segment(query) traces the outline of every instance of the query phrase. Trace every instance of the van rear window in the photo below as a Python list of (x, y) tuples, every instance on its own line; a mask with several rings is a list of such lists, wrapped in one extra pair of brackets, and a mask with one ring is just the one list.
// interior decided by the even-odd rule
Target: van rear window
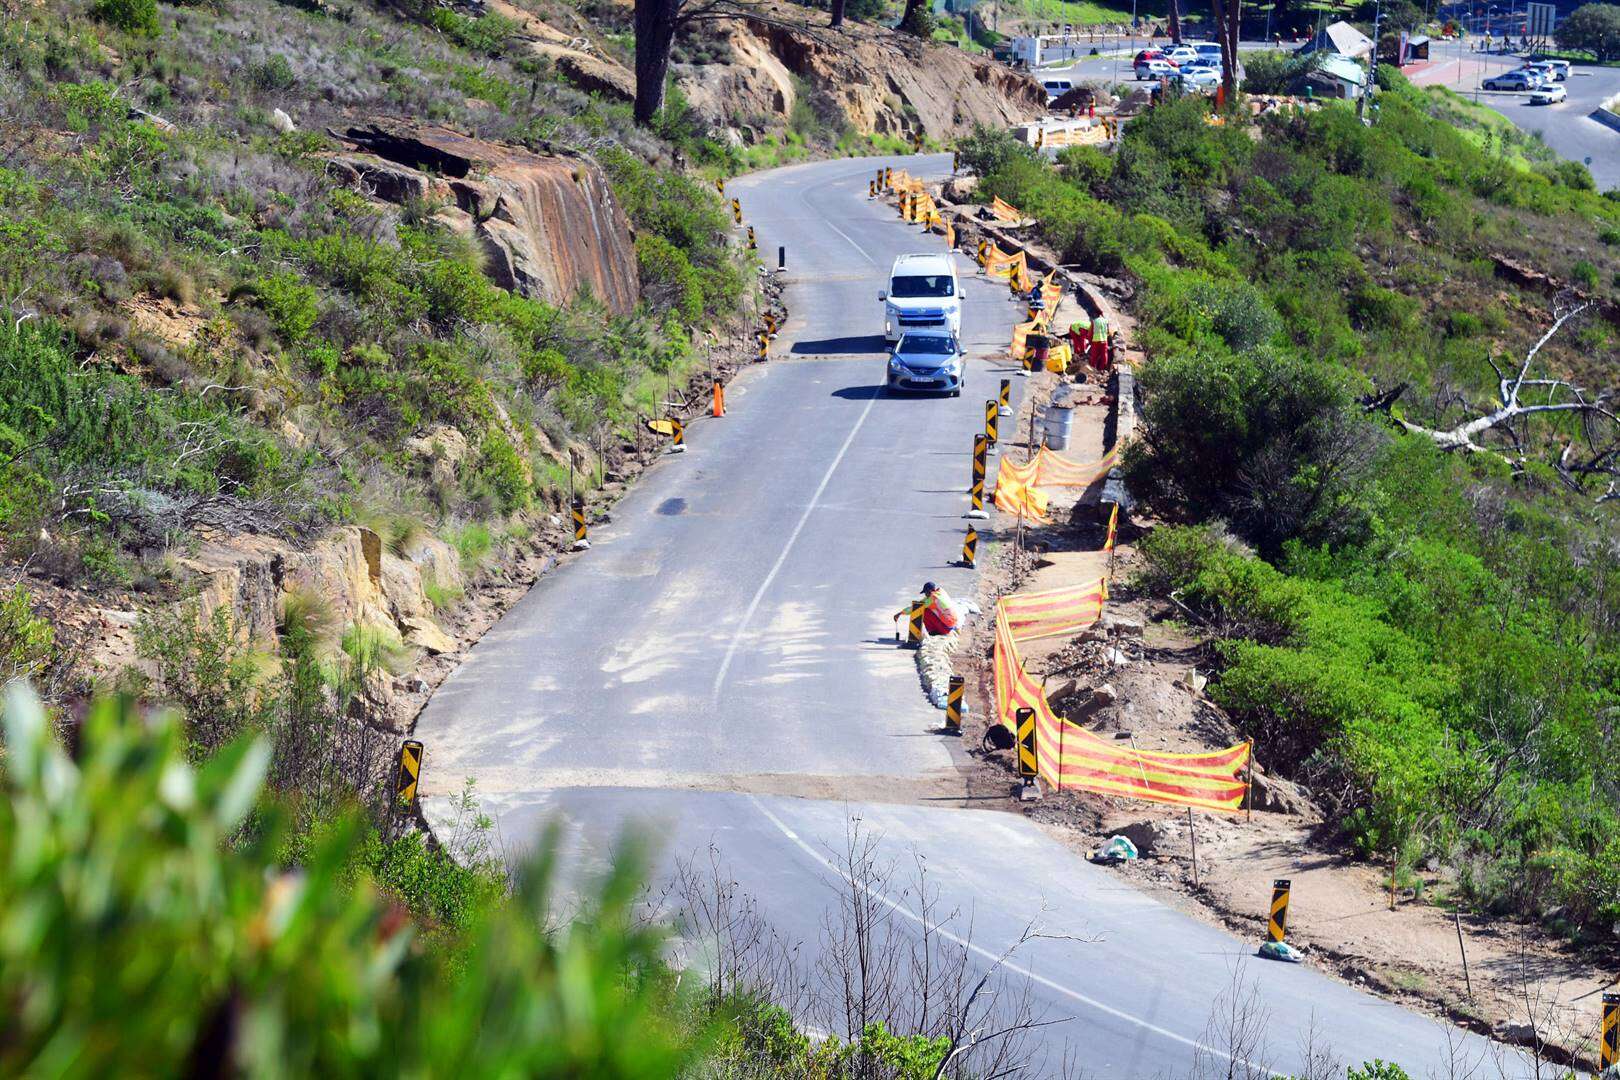
[(893, 297), (905, 298), (949, 297), (953, 295), (952, 278), (948, 275), (909, 275), (894, 277), (891, 282), (890, 292)]

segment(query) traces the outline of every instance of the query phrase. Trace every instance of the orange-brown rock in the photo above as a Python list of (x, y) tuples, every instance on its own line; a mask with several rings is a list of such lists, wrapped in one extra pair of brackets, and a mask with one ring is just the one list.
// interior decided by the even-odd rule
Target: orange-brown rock
[(359, 151), (332, 156), (333, 166), (367, 185), (372, 194), (391, 201), (443, 191), (472, 219), (474, 231), (489, 255), (488, 273), (497, 284), (528, 296), (563, 305), (585, 289), (617, 314), (632, 310), (639, 295), (638, 271), (629, 223), (599, 166), (585, 157), (535, 154), (521, 148), (475, 139), (442, 127), (376, 122), (348, 129), (339, 135)]

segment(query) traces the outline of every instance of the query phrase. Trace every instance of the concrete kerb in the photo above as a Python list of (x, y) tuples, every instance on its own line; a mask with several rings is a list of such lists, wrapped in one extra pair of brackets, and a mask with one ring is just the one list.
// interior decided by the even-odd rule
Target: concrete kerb
[[(1104, 430), (1104, 441), (1107, 446), (1119, 446), (1132, 437), (1137, 423), (1136, 394), (1133, 369), (1129, 363), (1117, 363), (1114, 368), (1109, 381), (1109, 391), (1113, 402)], [(1120, 508), (1122, 520), (1127, 518), (1134, 503), (1125, 482), (1122, 465), (1117, 464), (1107, 473), (1101, 493), (1100, 508), (1115, 504)]]

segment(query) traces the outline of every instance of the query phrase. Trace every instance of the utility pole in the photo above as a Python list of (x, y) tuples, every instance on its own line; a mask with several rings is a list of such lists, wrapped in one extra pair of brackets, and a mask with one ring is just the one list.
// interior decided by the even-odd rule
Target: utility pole
[(1358, 119), (1366, 119), (1368, 102), (1373, 92), (1378, 62), (1378, 53), (1380, 42), (1381, 0), (1375, 4), (1375, 18), (1373, 26), (1372, 47), (1369, 57), (1368, 77), (1358, 104)]

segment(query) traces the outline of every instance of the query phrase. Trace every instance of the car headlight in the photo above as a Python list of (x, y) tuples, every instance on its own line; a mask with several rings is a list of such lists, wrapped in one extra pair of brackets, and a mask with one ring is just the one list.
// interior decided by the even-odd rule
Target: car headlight
[(907, 371), (905, 365), (900, 361), (898, 357), (891, 356), (888, 365), (890, 371), (897, 374), (903, 373)]

